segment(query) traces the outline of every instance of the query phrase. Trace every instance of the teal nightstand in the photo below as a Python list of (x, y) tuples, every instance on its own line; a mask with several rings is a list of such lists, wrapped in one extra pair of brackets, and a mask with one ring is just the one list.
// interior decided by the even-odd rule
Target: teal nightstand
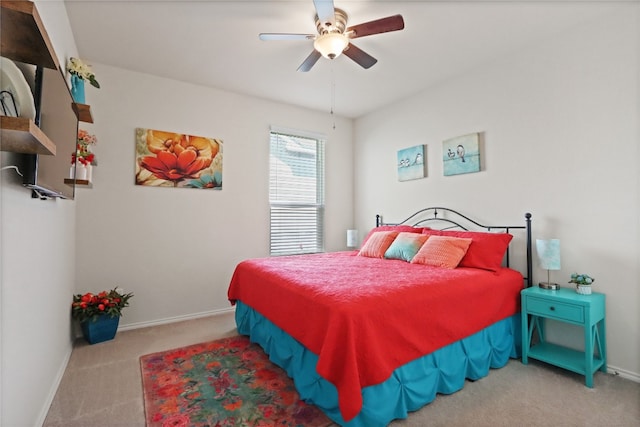
[[(531, 287), (521, 291), (522, 310), (522, 363), (527, 364), (530, 357), (584, 375), (586, 386), (593, 387), (593, 374), (598, 370), (606, 372), (606, 335), (605, 320), (605, 295), (600, 293), (593, 293), (589, 295), (583, 295), (576, 293), (574, 289), (561, 288), (555, 291), (542, 289), (538, 287)], [(544, 319), (551, 319), (580, 326), (584, 329), (585, 352), (581, 352), (559, 345), (547, 342), (545, 338), (545, 324)], [(533, 330), (537, 330), (538, 342), (532, 345)]]

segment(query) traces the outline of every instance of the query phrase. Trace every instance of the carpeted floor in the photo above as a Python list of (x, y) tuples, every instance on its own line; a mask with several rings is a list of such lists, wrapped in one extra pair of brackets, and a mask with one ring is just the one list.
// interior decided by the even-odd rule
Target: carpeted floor
[[(463, 390), (448, 396), (439, 395), (435, 401), (403, 420), (393, 421), (392, 427), (407, 426), (415, 427), (432, 426), (536, 426), (636, 427), (640, 425), (640, 384), (612, 375), (599, 372), (595, 375), (593, 389), (585, 388), (582, 376), (533, 361), (525, 366), (518, 360), (511, 360), (504, 368), (491, 371), (488, 377), (466, 385)], [(145, 427), (142, 385), (139, 358), (144, 355), (237, 335), (232, 313), (205, 318), (135, 330), (119, 332), (115, 340), (91, 346), (78, 340), (44, 424), (45, 427)], [(90, 375), (92, 382), (85, 381)]]

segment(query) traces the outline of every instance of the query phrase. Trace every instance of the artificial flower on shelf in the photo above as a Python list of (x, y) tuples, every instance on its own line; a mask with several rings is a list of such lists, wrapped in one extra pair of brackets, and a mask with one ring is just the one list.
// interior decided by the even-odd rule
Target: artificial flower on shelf
[(91, 146), (97, 143), (97, 138), (93, 135), (89, 134), (86, 130), (79, 129), (77, 138), (76, 151), (72, 154), (70, 171), (69, 176), (72, 179), (91, 182), (93, 175), (92, 166), (97, 164), (96, 156), (91, 151)]
[(74, 75), (78, 77), (79, 79), (87, 81), (93, 86), (97, 88), (101, 88), (90, 66), (85, 63), (80, 59), (71, 57), (67, 65), (67, 70), (72, 76)]
[(97, 143), (97, 139), (94, 135), (90, 134), (85, 130), (79, 128), (76, 148), (76, 152), (72, 154), (72, 158), (71, 163), (74, 164), (78, 162), (85, 166), (92, 165), (97, 165), (97, 161), (95, 155), (91, 151), (91, 146)]
[(87, 81), (93, 86), (100, 89), (100, 86), (96, 79), (91, 67), (78, 58), (70, 58), (67, 64), (67, 70), (70, 74), (71, 92), (74, 102), (80, 104), (86, 104), (85, 95), (84, 82)]
[(129, 299), (133, 297), (133, 293), (125, 293), (121, 288), (115, 288), (109, 291), (103, 291), (97, 294), (89, 293), (73, 295), (72, 312), (72, 317), (80, 321), (81, 323), (89, 320), (96, 321), (99, 316), (119, 317), (122, 316), (122, 310), (129, 305)]

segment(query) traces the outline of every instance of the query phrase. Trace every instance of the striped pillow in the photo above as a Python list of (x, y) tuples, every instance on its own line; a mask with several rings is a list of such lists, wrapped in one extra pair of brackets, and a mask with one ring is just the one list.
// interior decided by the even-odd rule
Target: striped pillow
[(371, 234), (358, 253), (359, 256), (378, 258), (383, 258), (385, 253), (396, 237), (399, 233), (396, 231), (378, 231)]
[(426, 231), (431, 229), (424, 227), (416, 227), (408, 225), (383, 225), (376, 227), (372, 228), (362, 241), (362, 245), (366, 244), (367, 241), (373, 233), (384, 231), (406, 232), (417, 233), (426, 233)]
[(456, 268), (466, 253), (472, 241), (472, 238), (463, 238), (432, 235), (423, 245), (411, 261), (411, 263), (418, 263), (426, 265), (451, 269)]

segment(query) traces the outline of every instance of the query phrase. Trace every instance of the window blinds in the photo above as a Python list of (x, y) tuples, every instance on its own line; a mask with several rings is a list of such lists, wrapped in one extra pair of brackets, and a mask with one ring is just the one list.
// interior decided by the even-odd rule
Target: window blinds
[(324, 220), (324, 140), (276, 132), (270, 132), (270, 167), (269, 190), (270, 212), (270, 255), (281, 255), (324, 252), (323, 224)]

